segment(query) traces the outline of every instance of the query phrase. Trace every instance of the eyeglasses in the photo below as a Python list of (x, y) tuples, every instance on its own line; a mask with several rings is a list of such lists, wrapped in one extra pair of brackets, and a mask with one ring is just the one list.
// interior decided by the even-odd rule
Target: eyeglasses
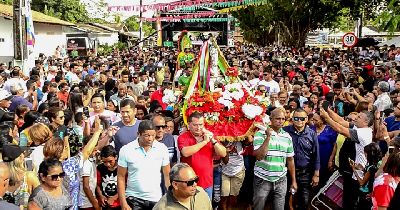
[(59, 179), (57, 178), (64, 178), (66, 174), (64, 173), (66, 172), (61, 172), (60, 174), (48, 175), (46, 176), (51, 177), (52, 180), (55, 181)]
[(174, 180), (173, 181), (177, 182), (186, 183), (188, 187), (192, 186), (195, 184), (193, 183), (198, 183), (199, 181), (199, 177), (197, 176), (196, 178), (188, 181)]
[(164, 129), (168, 126), (165, 125), (158, 125), (160, 126), (155, 126), (157, 130), (160, 130), (161, 128)]
[(306, 117), (293, 117), (293, 120), (297, 122), (298, 121), (303, 121), (303, 123), (306, 119)]

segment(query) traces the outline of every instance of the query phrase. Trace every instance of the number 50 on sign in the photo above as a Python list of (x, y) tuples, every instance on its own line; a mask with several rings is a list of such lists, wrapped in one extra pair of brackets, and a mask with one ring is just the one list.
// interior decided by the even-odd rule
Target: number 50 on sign
[(357, 36), (354, 33), (350, 32), (343, 35), (342, 40), (343, 46), (346, 47), (354, 47), (356, 44), (358, 40)]

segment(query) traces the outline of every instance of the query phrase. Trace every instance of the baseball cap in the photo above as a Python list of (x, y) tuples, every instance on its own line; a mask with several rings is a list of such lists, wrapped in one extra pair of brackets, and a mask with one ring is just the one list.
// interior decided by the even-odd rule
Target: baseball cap
[(5, 100), (11, 100), (13, 97), (11, 93), (6, 90), (2, 89), (0, 89), (0, 101)]
[(17, 145), (9, 144), (7, 144), (3, 146), (2, 157), (4, 162), (9, 162), (13, 161), (21, 155), (24, 151), (28, 149), (28, 147), (21, 147)]

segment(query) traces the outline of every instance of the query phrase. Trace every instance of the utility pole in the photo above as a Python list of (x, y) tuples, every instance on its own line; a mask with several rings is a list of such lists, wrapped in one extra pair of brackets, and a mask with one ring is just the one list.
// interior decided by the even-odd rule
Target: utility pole
[(27, 55), (26, 36), (26, 29), (25, 8), (25, 0), (13, 0), (13, 29), (14, 51), (14, 63), (15, 67), (17, 65), (22, 67), (24, 59), (26, 59)]
[(140, 20), (139, 25), (139, 39), (140, 41), (139, 46), (142, 47), (143, 47), (143, 22), (142, 18), (143, 14), (143, 0), (140, 0), (140, 12), (139, 16)]

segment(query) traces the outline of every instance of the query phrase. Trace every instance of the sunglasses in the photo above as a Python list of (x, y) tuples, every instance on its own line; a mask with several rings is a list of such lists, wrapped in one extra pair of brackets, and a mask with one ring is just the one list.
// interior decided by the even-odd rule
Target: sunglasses
[(59, 174), (49, 175), (46, 176), (52, 177), (50, 178), (54, 181), (58, 180), (58, 178), (64, 178), (66, 174), (64, 173), (66, 172), (63, 172)]
[(155, 126), (157, 130), (160, 130), (161, 128), (164, 129), (168, 127), (165, 125), (158, 125), (160, 126)]
[(187, 181), (176, 180), (172, 180), (176, 182), (186, 183), (188, 187), (192, 186), (195, 184), (193, 183), (198, 183), (199, 182), (199, 178), (198, 175), (195, 179)]
[(306, 117), (293, 117), (293, 120), (296, 121), (303, 121), (303, 123), (306, 119)]

